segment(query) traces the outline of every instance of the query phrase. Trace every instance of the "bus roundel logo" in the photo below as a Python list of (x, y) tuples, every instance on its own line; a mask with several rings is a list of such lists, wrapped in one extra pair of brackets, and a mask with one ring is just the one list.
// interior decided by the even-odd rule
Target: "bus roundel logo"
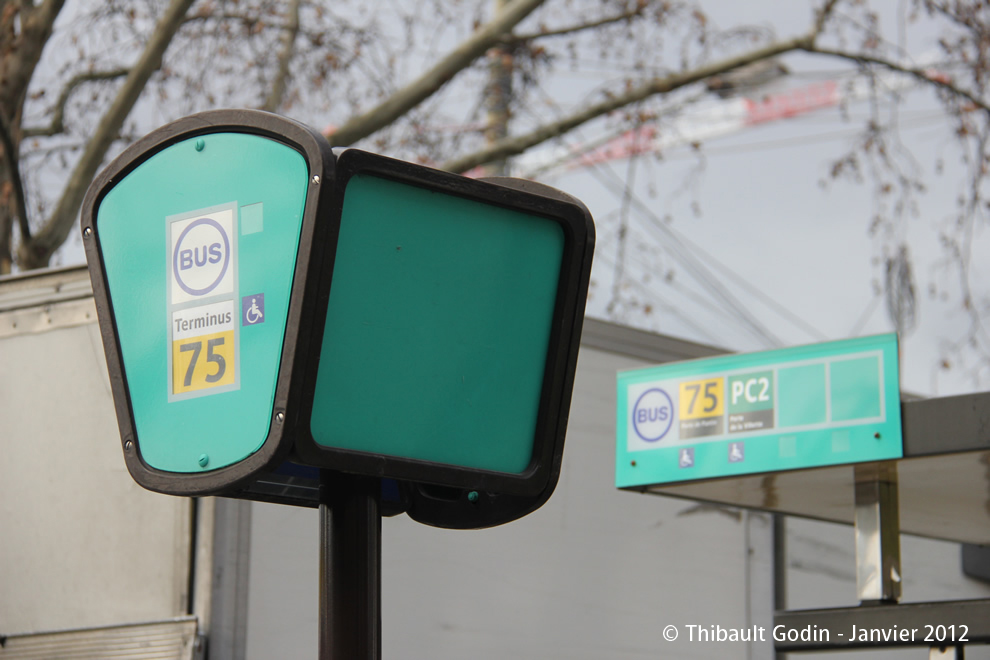
[(637, 400), (632, 413), (633, 426), (638, 436), (646, 442), (656, 442), (662, 439), (670, 430), (674, 415), (674, 408), (670, 397), (663, 389), (653, 388), (643, 392)]
[(225, 228), (213, 218), (203, 217), (194, 220), (182, 229), (174, 244), (172, 259), (172, 268), (175, 283), (185, 292), (191, 296), (204, 296), (213, 292), (223, 280), (230, 265), (231, 255), (230, 239)]

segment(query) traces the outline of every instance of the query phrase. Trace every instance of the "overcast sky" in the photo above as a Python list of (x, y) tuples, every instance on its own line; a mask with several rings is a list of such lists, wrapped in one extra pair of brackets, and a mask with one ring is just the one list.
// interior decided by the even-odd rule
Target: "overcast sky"
[[(894, 330), (876, 283), (882, 284), (882, 268), (873, 262), (884, 247), (867, 230), (876, 208), (869, 183), (828, 182), (831, 163), (848, 149), (869, 111), (868, 103), (858, 101), (844, 110), (824, 109), (796, 118), (778, 121), (705, 142), (700, 155), (689, 148), (666, 151), (661, 161), (641, 156), (634, 165), (624, 159), (558, 176), (551, 183), (583, 199), (596, 217), (599, 233), (590, 316), (611, 317), (636, 326), (741, 351), (772, 348), (776, 337), (785, 346)], [(896, 113), (905, 146), (912, 152), (928, 191), (917, 198), (919, 213), (910, 219), (901, 235), (912, 257), (919, 314), (917, 327), (902, 340), (902, 389), (923, 394), (950, 394), (973, 390), (974, 384), (960, 369), (938, 369), (941, 342), (961, 335), (967, 321), (956, 295), (942, 301), (927, 294), (933, 281), (957, 291), (951, 271), (939, 269), (938, 229), (955, 210), (955, 199), (965, 185), (958, 149), (951, 142), (951, 131), (929, 91), (907, 91)], [(797, 34), (807, 28), (808, 8), (804, 3), (720, 3), (708, 4), (720, 26), (760, 15), (760, 6), (771, 6), (778, 36)], [(717, 288), (742, 308), (751, 311), (772, 337), (748, 331), (710, 285), (701, 283), (675, 254), (664, 235), (652, 226), (659, 220), (700, 250), (691, 252), (717, 278)], [(792, 74), (764, 91), (775, 93), (831, 79), (845, 80), (842, 65), (798, 55), (784, 59)], [(625, 211), (631, 230), (626, 256), (624, 295), (651, 307), (651, 314), (619, 305), (609, 311), (616, 257), (618, 219)], [(919, 55), (933, 51), (934, 34), (907, 30), (908, 50)], [(974, 243), (974, 282), (980, 291), (979, 255), (989, 253), (986, 238), (978, 234)], [(616, 186), (632, 180), (634, 195), (626, 211)], [(597, 138), (595, 126), (583, 129), (584, 140)], [(943, 162), (942, 174), (936, 174), (936, 161)], [(716, 101), (706, 98), (698, 108)]]

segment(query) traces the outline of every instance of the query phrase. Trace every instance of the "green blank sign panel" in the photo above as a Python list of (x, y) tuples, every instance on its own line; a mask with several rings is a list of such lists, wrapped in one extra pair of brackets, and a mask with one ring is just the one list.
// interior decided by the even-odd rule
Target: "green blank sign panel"
[[(821, 362), (778, 369), (778, 428), (789, 428), (824, 423), (827, 418), (826, 375), (826, 364)], [(875, 389), (868, 395), (874, 399), (878, 394)]]
[(346, 186), (311, 422), (312, 439), (320, 446), (513, 474), (523, 473), (530, 464), (564, 244), (564, 232), (556, 221), (367, 174), (353, 176)]
[(623, 372), (618, 376), (616, 484), (622, 488), (897, 458), (904, 454), (901, 433), (896, 335), (883, 335), (751, 354), (724, 356)]
[(259, 449), (268, 435), (309, 176), (306, 161), (299, 152), (275, 140), (243, 133), (216, 133), (188, 139), (162, 149), (126, 175), (101, 201), (97, 212), (99, 239), (142, 459), (152, 468), (175, 473), (205, 472), (239, 462)]

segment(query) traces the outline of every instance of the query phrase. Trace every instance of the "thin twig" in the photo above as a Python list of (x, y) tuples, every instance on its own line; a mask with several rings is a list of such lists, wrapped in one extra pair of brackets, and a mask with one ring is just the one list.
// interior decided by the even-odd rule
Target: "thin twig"
[(636, 8), (619, 14), (594, 21), (556, 29), (520, 35), (507, 34), (499, 41), (506, 45), (511, 45), (543, 38), (569, 35), (583, 31), (597, 28), (631, 19), (643, 14), (643, 7)]
[(820, 47), (812, 43), (800, 48), (806, 52), (835, 57), (862, 64), (873, 64), (892, 71), (910, 75), (923, 82), (944, 90), (963, 98), (990, 114), (990, 105), (971, 92), (954, 84), (946, 77), (939, 75), (930, 68), (920, 68), (905, 66), (880, 57), (859, 53), (851, 53), (844, 51)]
[(825, 24), (837, 5), (842, 0), (827, 0), (821, 9), (817, 12), (814, 27), (814, 33), (817, 35), (821, 34), (824, 29)]

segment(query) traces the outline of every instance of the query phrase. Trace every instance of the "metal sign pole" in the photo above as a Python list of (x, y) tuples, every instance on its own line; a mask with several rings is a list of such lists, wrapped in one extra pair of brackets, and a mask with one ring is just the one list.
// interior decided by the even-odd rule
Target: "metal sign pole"
[(380, 484), (378, 479), (333, 473), (322, 469), (320, 493), (320, 623), (319, 660), (381, 660), (381, 539)]
[(858, 598), (863, 603), (896, 603), (902, 594), (901, 581), (899, 503), (896, 463), (858, 463), (854, 468), (855, 482), (855, 507), (854, 522), (856, 545), (856, 569)]

